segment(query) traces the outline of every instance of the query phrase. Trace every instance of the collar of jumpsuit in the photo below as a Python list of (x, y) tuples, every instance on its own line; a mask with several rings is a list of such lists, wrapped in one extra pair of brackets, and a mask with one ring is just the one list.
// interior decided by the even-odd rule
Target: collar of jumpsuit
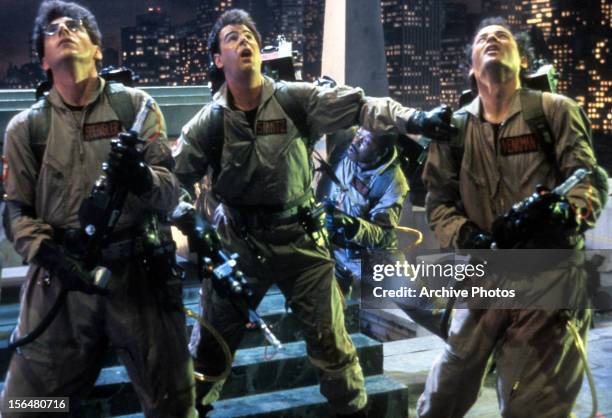
[[(508, 115), (505, 122), (510, 119), (515, 115), (521, 112), (520, 89), (517, 89), (513, 94), (510, 105)], [(481, 118), (482, 112), (482, 106), (479, 95), (472, 102), (465, 107), (466, 111), (475, 117)]]
[[(65, 103), (57, 90), (53, 87), (49, 92), (47, 98), (50, 103), (55, 107), (64, 108), (69, 111), (69, 107)], [(90, 102), (83, 107), (85, 108), (96, 102), (102, 93), (105, 87), (106, 82), (103, 78), (98, 76), (99, 81), (97, 90), (92, 96)]]
[[(227, 83), (223, 83), (223, 84), (214, 96), (213, 98), (214, 102), (227, 109), (231, 110), (233, 109), (231, 105), (230, 94)], [(262, 75), (263, 79), (263, 84), (261, 100), (258, 107), (260, 107), (268, 101), (274, 94), (275, 88), (274, 84), (274, 80), (269, 77)]]

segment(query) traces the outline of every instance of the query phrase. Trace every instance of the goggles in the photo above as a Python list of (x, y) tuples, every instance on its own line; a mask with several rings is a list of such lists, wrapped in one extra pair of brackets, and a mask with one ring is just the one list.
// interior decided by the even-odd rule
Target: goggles
[(47, 25), (43, 32), (45, 36), (49, 37), (53, 36), (58, 33), (62, 25), (66, 27), (70, 32), (76, 32), (83, 29), (83, 21), (80, 19), (68, 19), (61, 22), (51, 23)]

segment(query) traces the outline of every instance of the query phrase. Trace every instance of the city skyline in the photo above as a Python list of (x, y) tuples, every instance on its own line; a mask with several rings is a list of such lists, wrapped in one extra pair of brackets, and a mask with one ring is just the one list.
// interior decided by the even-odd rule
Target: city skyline
[[(383, 25), (390, 96), (404, 104), (420, 108), (430, 108), (441, 102), (456, 105), (461, 91), (468, 87), (464, 47), (470, 42), (475, 26), (483, 15), (503, 15), (515, 28), (530, 32), (538, 56), (554, 63), (560, 74), (559, 92), (573, 98), (585, 107), (596, 131), (612, 132), (611, 71), (608, 62), (611, 47), (609, 37), (612, 18), (611, 0), (584, 0), (580, 3), (564, 0), (485, 0), (479, 1), (457, 0), (381, 0), (381, 21)], [(143, 84), (177, 85), (184, 84), (201, 84), (207, 82), (206, 38), (214, 20), (225, 9), (233, 7), (244, 8), (252, 14), (262, 34), (264, 46), (272, 43), (278, 35), (284, 35), (297, 51), (296, 66), (307, 81), (320, 76), (324, 0), (152, 0), (122, 3), (122, 18), (108, 16), (117, 6), (117, 0), (106, 0), (103, 12), (99, 2), (83, 1), (96, 15), (106, 40), (105, 64), (124, 64), (135, 71)], [(16, 76), (32, 77), (38, 70), (37, 64), (32, 63), (16, 70)], [(25, 0), (21, 15), (31, 13), (30, 22), (38, 6), (38, 0)], [(0, 83), (6, 73), (10, 51), (2, 51), (3, 60), (0, 65)], [(0, 24), (0, 43), (3, 49), (18, 42), (1, 42), (7, 28)], [(29, 48), (22, 45), (21, 50), (27, 53)], [(5, 13), (0, 21), (8, 19)]]
[[(80, 0), (79, 3), (89, 8), (96, 17), (103, 35), (104, 46), (119, 51), (121, 42), (121, 28), (133, 26), (137, 15), (145, 13), (148, 8), (159, 6), (170, 15), (173, 24), (180, 25), (194, 18), (202, 4), (218, 3), (210, 0), (145, 0), (141, 1), (107, 0), (103, 2), (92, 0)], [(4, 11), (0, 17), (0, 73), (0, 77), (4, 77), (9, 63), (20, 66), (30, 61), (29, 46), (29, 39), (35, 16), (41, 1), (37, 0), (22, 0), (18, 2), (11, 0), (0, 0), (0, 8)], [(252, 12), (257, 23), (260, 17), (268, 16), (266, 12), (258, 13), (254, 5), (266, 5), (260, 9), (267, 9), (269, 2), (273, 5), (279, 2), (272, 0), (243, 0), (241, 5)], [(481, 0), (458, 0), (474, 11), (479, 10)], [(316, 0), (301, 0), (306, 4), (316, 2)], [(236, 0), (227, 0), (223, 2), (230, 5)], [(321, 7), (320, 15), (324, 15)], [(285, 24), (291, 23), (284, 19)]]

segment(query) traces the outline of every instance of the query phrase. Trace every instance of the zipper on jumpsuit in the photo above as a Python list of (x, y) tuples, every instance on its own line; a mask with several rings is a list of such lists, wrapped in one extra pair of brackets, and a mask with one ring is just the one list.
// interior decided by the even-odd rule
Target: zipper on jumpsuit
[[(256, 247), (245, 225), (243, 219), (239, 219), (241, 224), (239, 228), (240, 234), (254, 256), (257, 261), (261, 264), (265, 264), (267, 260)], [(256, 127), (259, 116), (262, 107), (258, 105), (252, 127), (250, 124), (245, 111), (237, 110), (232, 110), (235, 112), (241, 112), (242, 123), (246, 125), (248, 134), (250, 133), (254, 149), (257, 141), (256, 131)]]
[(501, 192), (501, 185), (502, 179), (501, 177), (502, 171), (500, 163), (500, 154), (499, 139), (501, 136), (501, 132), (505, 126), (505, 121), (498, 125), (497, 129), (494, 129), (493, 124), (486, 122), (493, 135), (493, 141), (495, 161), (495, 166), (500, 176), (497, 181), (495, 186), (499, 195), (497, 202), (494, 200), (492, 207), (495, 209), (495, 215), (498, 216), (504, 214), (504, 208), (506, 207), (503, 195)]

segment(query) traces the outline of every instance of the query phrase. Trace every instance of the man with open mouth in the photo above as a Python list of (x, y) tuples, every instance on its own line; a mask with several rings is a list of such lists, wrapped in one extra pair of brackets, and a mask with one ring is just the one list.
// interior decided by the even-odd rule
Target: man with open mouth
[[(404, 133), (420, 133), (433, 137), (444, 137), (452, 130), (448, 122), (450, 108), (440, 108), (427, 113), (404, 107), (388, 98), (380, 99), (366, 97), (361, 89), (344, 86), (327, 88), (308, 83), (276, 82), (261, 74), (261, 38), (250, 16), (243, 10), (226, 11), (214, 25), (209, 38), (213, 82), (223, 82), (212, 103), (206, 106), (184, 127), (175, 152), (178, 179), (189, 190), (212, 168), (212, 191), (222, 203), (227, 220), (219, 225), (218, 231), (227, 249), (240, 255), (238, 266), (251, 280), (258, 301), (273, 283), (279, 287), (302, 326), (310, 360), (320, 372), (321, 392), (339, 416), (364, 417), (367, 400), (362, 370), (353, 344), (344, 326), (343, 299), (334, 277), (334, 265), (321, 223), (313, 218), (312, 173), (310, 158), (315, 142), (321, 135), (359, 124), (374, 132), (394, 130)], [(221, 333), (233, 353), (244, 334), (244, 317), (213, 289), (204, 291), (204, 317)], [(223, 367), (222, 356), (210, 334), (196, 325), (191, 344), (196, 369), (208, 375), (219, 374)], [(198, 388), (198, 402), (202, 411), (218, 398), (223, 382), (201, 384)]]

